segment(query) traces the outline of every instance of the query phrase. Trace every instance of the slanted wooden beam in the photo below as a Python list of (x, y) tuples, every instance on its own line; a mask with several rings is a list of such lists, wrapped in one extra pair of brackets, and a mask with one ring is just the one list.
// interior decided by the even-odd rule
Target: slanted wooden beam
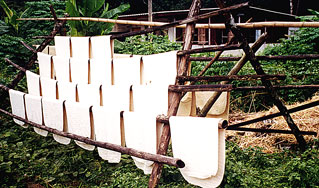
[(22, 67), (14, 63), (10, 60), (7, 58), (5, 58), (6, 63), (7, 62), (16, 68), (24, 73), (27, 72), (25, 71), (27, 70)]
[[(160, 141), (157, 153), (162, 155), (166, 155), (170, 139), (170, 129), (169, 124), (164, 124)], [(167, 116), (174, 116), (176, 115), (179, 104), (182, 97), (181, 93), (173, 92), (169, 92), (169, 104)], [(155, 163), (153, 167), (148, 186), (150, 188), (155, 188), (158, 184), (162, 172), (163, 164), (159, 163)], [(192, 45), (193, 34), (195, 29), (195, 24), (196, 23), (192, 22), (187, 24), (185, 31), (183, 50), (187, 50), (191, 49)], [(178, 58), (178, 67), (177, 76), (186, 76), (187, 72), (189, 55), (187, 55)], [(193, 0), (192, 4), (190, 8), (189, 13), (187, 18), (191, 18), (199, 14), (199, 12), (201, 5), (201, 0)], [(176, 84), (180, 84), (180, 83), (176, 81)]]
[(37, 53), (37, 51), (30, 46), (25, 43), (24, 41), (20, 41), (20, 42), (22, 45), (33, 53)]
[[(272, 84), (269, 80), (266, 80), (262, 79), (261, 81), (263, 85), (268, 89), (269, 95), (279, 110), (279, 111), (283, 113), (285, 115), (283, 115), (288, 125), (292, 131), (296, 138), (298, 142), (301, 149), (305, 150), (306, 146), (306, 142), (303, 136), (301, 134), (300, 136), (300, 131), (296, 124), (294, 122), (288, 111), (288, 110), (278, 95)], [(230, 28), (233, 33), (239, 41), (243, 43), (243, 49), (248, 58), (250, 62), (257, 74), (262, 75), (266, 74), (265, 73), (255, 55), (253, 51), (249, 46), (247, 39), (241, 31), (239, 30), (234, 22), (233, 18), (230, 13), (226, 13), (224, 14), (225, 18), (225, 23), (226, 27)], [(220, 0), (215, 0), (218, 5), (220, 8), (224, 8), (223, 2)]]

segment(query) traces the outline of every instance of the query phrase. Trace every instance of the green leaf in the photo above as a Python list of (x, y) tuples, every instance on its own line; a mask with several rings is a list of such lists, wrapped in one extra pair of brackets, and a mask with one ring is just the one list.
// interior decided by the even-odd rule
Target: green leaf
[(130, 5), (128, 4), (124, 4), (120, 5), (120, 6), (110, 10), (105, 9), (102, 13), (100, 17), (103, 18), (112, 18), (117, 15), (120, 14), (121, 14), (126, 11), (130, 8)]
[(3, 9), (5, 12), (7, 16), (8, 18), (9, 16), (9, 20), (14, 14), (13, 11), (8, 7), (4, 0), (0, 0), (0, 5)]
[(83, 14), (83, 16), (92, 17), (94, 13), (98, 11), (100, 9), (101, 9), (105, 2), (105, 0), (83, 0), (81, 1), (80, 1), (78, 5), (79, 5), (79, 10), (81, 10)]

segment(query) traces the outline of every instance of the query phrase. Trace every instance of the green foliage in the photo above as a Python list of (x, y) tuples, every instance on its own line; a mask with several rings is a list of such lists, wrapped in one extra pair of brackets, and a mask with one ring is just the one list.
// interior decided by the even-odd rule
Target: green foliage
[(261, 148), (255, 148), (241, 149), (234, 143), (228, 143), (227, 146), (226, 171), (222, 185), (225, 187), (317, 187), (319, 183), (319, 178), (318, 174), (319, 170), (318, 166), (319, 162), (319, 158), (318, 141), (315, 141), (314, 145), (303, 153), (288, 151), (284, 151), (280, 153), (268, 154), (261, 152)]
[(126, 54), (130, 54), (147, 55), (161, 53), (169, 51), (177, 50), (181, 50), (181, 45), (177, 43), (173, 42), (169, 40), (167, 35), (164, 36), (160, 35), (149, 34), (147, 35), (140, 35), (131, 37), (127, 37), (124, 42), (116, 41), (115, 40), (115, 45), (114, 49), (116, 53)]
[[(309, 54), (319, 54), (319, 28), (300, 28), (295, 35), (286, 40), (282, 40), (280, 44), (272, 48), (264, 50), (265, 55), (286, 55)], [(319, 75), (318, 77), (319, 69), (319, 60), (305, 60), (293, 61), (292, 60), (284, 61), (271, 61), (271, 63), (276, 64), (281, 68), (284, 69), (284, 73), (287, 75), (287, 79), (280, 84), (294, 84), (298, 85), (305, 84), (319, 84)], [(290, 102), (302, 101), (307, 99), (311, 97), (317, 90), (307, 89), (309, 90), (289, 90), (281, 91), (284, 100)], [(319, 19), (318, 14), (312, 19)]]
[[(10, 9), (7, 5), (4, 0), (0, 0), (0, 5), (4, 11), (6, 13), (7, 17), (5, 17), (5, 23), (13, 28), (14, 32), (18, 33), (19, 29), (19, 23), (17, 19), (23, 17), (24, 15), (28, 10), (28, 9), (23, 12), (19, 15), (18, 14), (15, 10)], [(10, 28), (8, 27), (6, 28), (0, 28), (0, 33), (4, 33)], [(3, 29), (5, 30), (2, 30)]]
[[(52, 5), (58, 17), (63, 17), (64, 13), (65, 13), (64, 8), (65, 10), (65, 2), (63, 1), (37, 1), (35, 2), (26, 2), (25, 7), (25, 9), (29, 9), (29, 10), (25, 15), (25, 17), (34, 18), (51, 18), (52, 16), (49, 6)], [(24, 21), (22, 26), (21, 27), (24, 32), (20, 35), (25, 38), (30, 39), (34, 36), (44, 36), (49, 35), (51, 31), (52, 31), (54, 26), (54, 22), (50, 21)], [(35, 43), (38, 43), (43, 40), (34, 40), (31, 42)]]
[[(1, 115), (0, 121), (1, 125), (0, 130), (0, 184), (4, 187), (16, 186), (17, 187), (25, 187), (30, 184), (41, 185), (47, 187), (147, 187), (148, 180), (149, 176), (144, 174), (141, 170), (137, 169), (130, 156), (123, 154), (120, 164), (110, 164), (100, 158), (96, 150), (92, 151), (87, 151), (82, 149), (72, 142), (70, 145), (65, 146), (55, 142), (51, 133), (47, 137), (43, 137), (36, 134), (31, 127), (27, 129), (22, 128), (16, 125), (10, 120)], [(284, 151), (280, 153), (268, 154), (261, 152), (261, 148), (254, 148), (242, 149), (233, 142), (227, 142), (226, 147), (226, 164), (225, 175), (221, 187), (316, 187), (319, 183), (319, 148), (317, 139), (310, 148), (303, 153), (296, 151)], [(187, 183), (180, 174), (179, 170), (174, 167), (165, 165), (159, 187), (171, 188), (186, 187), (196, 187)], [(168, 154), (172, 155), (171, 147)]]
[[(48, 35), (52, 31), (53, 27), (53, 22), (43, 21), (29, 21), (19, 22), (19, 33), (13, 32), (12, 26), (10, 26), (1, 20), (0, 23), (0, 33), (3, 32), (0, 36), (0, 83), (5, 84), (9, 83), (13, 79), (17, 72), (16, 68), (14, 68), (10, 65), (4, 61), (4, 58), (8, 58), (20, 66), (24, 66), (27, 62), (31, 54), (19, 41), (23, 41), (30, 45), (35, 44), (39, 44), (41, 40), (40, 41), (32, 39), (32, 36), (37, 36)], [(27, 17), (52, 17), (50, 12), (49, 5), (52, 4), (58, 16), (63, 16), (65, 7), (65, 2), (57, 1), (41, 1), (37, 2), (26, 2), (25, 8), (22, 10), (29, 10), (19, 14)]]
[[(73, 0), (66, 0), (66, 12), (72, 17), (98, 17), (103, 18), (116, 19), (118, 15), (124, 12), (130, 8), (129, 4), (123, 4), (118, 7), (114, 8), (115, 9), (108, 10), (108, 4), (101, 13), (101, 10), (106, 0), (83, 0), (79, 1)], [(85, 21), (70, 21), (71, 31), (71, 36), (86, 36), (101, 35), (109, 33), (113, 29), (114, 24), (107, 23), (109, 24), (103, 23), (97, 23)]]
[[(305, 60), (292, 61), (294, 60), (278, 61), (273, 60), (265, 61), (259, 61), (267, 74), (284, 74), (287, 76), (285, 80), (281, 81), (274, 81), (273, 85), (302, 85), (319, 84), (319, 60), (311, 60), (303, 59)], [(287, 39), (282, 39), (278, 45), (266, 48), (263, 54), (266, 55), (287, 55), (310, 54), (319, 54), (319, 28), (300, 28), (295, 34)], [(266, 92), (262, 91), (232, 91), (231, 96), (232, 110), (253, 111), (258, 111), (267, 109), (269, 106), (273, 106), (273, 103), (269, 100)], [(312, 97), (318, 90), (314, 89), (304, 89), (302, 90), (292, 89), (290, 90), (279, 90), (279, 95), (285, 102), (290, 103), (304, 101)], [(216, 75), (224, 75), (228, 73), (230, 69), (234, 66), (236, 62), (215, 62), (207, 72), (205, 76)], [(204, 67), (209, 62), (192, 62), (192, 75), (197, 75)], [(239, 73), (239, 75), (256, 74), (256, 73), (248, 61)], [(236, 86), (255, 86), (261, 85), (261, 81), (250, 81), (248, 82), (238, 81), (231, 82)], [(305, 20), (311, 18), (315, 20), (319, 18), (318, 12), (317, 15), (310, 17), (304, 17)], [(205, 53), (200, 55), (203, 56), (212, 57), (214, 54)]]

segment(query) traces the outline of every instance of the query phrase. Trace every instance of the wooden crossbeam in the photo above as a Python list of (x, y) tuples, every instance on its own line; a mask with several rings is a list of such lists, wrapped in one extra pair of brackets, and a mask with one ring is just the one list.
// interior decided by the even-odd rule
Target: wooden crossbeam
[[(305, 59), (308, 60), (315, 59), (319, 59), (319, 54), (302, 54), (298, 55), (287, 55), (269, 56), (256, 56), (256, 59), (259, 60), (301, 60)], [(215, 58), (213, 57), (190, 57), (189, 60), (192, 61), (210, 61)], [(217, 61), (237, 61), (241, 59), (241, 57), (219, 57)]]
[(186, 54), (191, 54), (207, 52), (222, 51), (227, 50), (231, 50), (240, 49), (241, 47), (241, 45), (239, 44), (233, 44), (229, 45), (223, 45), (210, 47), (200, 48), (193, 49), (187, 50), (178, 51), (177, 54), (177, 55), (182, 56)]
[[(293, 131), (289, 130), (274, 129), (270, 129), (254, 128), (228, 128), (227, 130), (237, 131), (252, 132), (268, 133), (272, 133), (289, 134), (294, 134)], [(317, 133), (312, 131), (300, 131), (300, 135), (310, 135), (317, 136)]]
[(191, 82), (202, 81), (214, 82), (223, 81), (244, 80), (260, 80), (261, 78), (271, 80), (282, 80), (286, 79), (286, 75), (228, 75), (224, 76), (220, 75), (215, 75), (213, 76), (177, 76), (177, 79), (181, 81), (193, 81)]

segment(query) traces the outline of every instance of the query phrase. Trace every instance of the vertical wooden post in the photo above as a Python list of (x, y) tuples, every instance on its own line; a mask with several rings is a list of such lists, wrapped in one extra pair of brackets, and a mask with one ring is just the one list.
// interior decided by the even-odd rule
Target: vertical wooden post
[[(158, 148), (157, 153), (158, 154), (166, 155), (170, 139), (170, 128), (168, 124), (164, 124), (164, 126), (162, 132), (160, 143)], [(182, 96), (181, 93), (175, 92), (170, 92), (169, 95), (169, 107), (167, 115), (172, 116), (176, 115), (179, 104)], [(155, 163), (149, 180), (149, 186), (147, 187), (152, 188), (156, 187), (160, 179), (161, 174), (163, 166), (163, 164), (159, 163)], [(184, 41), (183, 48), (183, 50), (187, 50), (191, 49), (192, 45), (192, 41), (195, 28), (195, 23), (190, 23), (186, 25)], [(187, 72), (188, 64), (187, 66), (189, 55), (184, 55), (183, 57), (179, 57), (178, 60), (178, 70), (177, 75), (180, 76), (186, 76)], [(201, 0), (193, 0), (188, 16), (188, 18), (194, 17), (194, 16), (198, 15), (201, 5)], [(182, 83), (178, 83), (177, 79), (175, 84), (184, 84)]]
[(153, 21), (153, 17), (152, 12), (153, 14), (152, 9), (152, 0), (148, 0), (148, 21), (152, 22)]

